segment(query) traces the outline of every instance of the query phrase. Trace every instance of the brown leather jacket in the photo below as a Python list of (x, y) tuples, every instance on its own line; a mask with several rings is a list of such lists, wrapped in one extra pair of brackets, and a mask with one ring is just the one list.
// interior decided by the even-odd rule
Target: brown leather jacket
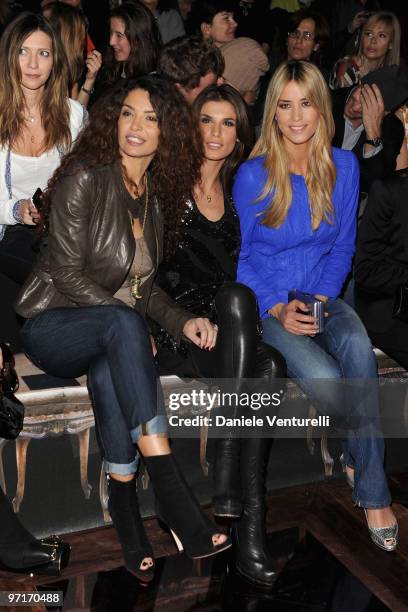
[[(50, 230), (47, 248), (40, 258), (19, 294), (15, 305), (17, 313), (25, 318), (32, 318), (47, 309), (58, 307), (79, 307), (102, 305), (124, 305), (121, 301), (113, 297), (125, 280), (133, 260), (136, 248), (127, 203), (129, 195), (124, 184), (119, 162), (112, 165), (82, 170), (71, 176), (64, 177), (55, 189), (50, 218)], [(143, 317), (147, 315), (169, 331), (176, 340), (180, 341), (184, 324), (192, 315), (180, 307), (155, 284), (153, 273), (141, 287), (142, 299), (136, 300), (135, 308)], [(156, 270), (162, 258), (163, 248), (163, 225), (158, 202), (150, 196), (144, 237)]]

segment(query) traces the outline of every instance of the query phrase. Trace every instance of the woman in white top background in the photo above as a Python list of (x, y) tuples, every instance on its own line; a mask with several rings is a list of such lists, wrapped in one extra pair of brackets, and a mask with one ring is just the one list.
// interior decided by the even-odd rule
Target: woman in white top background
[(35, 225), (39, 218), (38, 212), (31, 199), (39, 187), (43, 191), (54, 171), (58, 167), (62, 155), (69, 150), (82, 125), (85, 111), (81, 105), (67, 97), (68, 85), (68, 75), (64, 53), (59, 39), (50, 25), (41, 15), (26, 12), (21, 14), (8, 25), (1, 38), (0, 45), (0, 266), (0, 272), (20, 284), (24, 282), (33, 264), (35, 253), (32, 248), (35, 238)]

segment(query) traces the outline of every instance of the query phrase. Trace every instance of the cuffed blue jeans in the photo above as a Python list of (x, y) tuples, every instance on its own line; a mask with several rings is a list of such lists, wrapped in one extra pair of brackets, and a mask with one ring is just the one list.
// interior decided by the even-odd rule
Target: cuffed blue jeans
[(167, 420), (161, 395), (158, 391), (157, 377), (148, 330), (143, 317), (127, 306), (95, 306), (76, 308), (56, 308), (45, 311), (34, 318), (27, 320), (22, 329), (23, 346), (27, 354), (41, 369), (54, 376), (74, 378), (88, 374), (88, 386), (94, 409), (97, 439), (106, 472), (128, 475), (137, 471), (139, 456), (135, 446), (141, 435), (156, 434), (167, 435)]
[(263, 341), (273, 346), (282, 353), (287, 363), (288, 375), (295, 379), (320, 413), (334, 416), (334, 421), (348, 423), (347, 437), (343, 442), (345, 464), (355, 469), (354, 480), (353, 501), (366, 508), (383, 508), (391, 504), (391, 498), (384, 471), (384, 443), (379, 423), (379, 404), (377, 366), (371, 343), (363, 325), (355, 311), (340, 299), (327, 302), (326, 311), (329, 315), (325, 320), (324, 332), (313, 337), (296, 335), (287, 331), (274, 316), (263, 320)]

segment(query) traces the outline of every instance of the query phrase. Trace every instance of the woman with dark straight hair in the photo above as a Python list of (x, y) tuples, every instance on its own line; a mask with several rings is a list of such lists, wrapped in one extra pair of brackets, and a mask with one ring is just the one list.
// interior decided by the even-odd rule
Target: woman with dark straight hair
[[(246, 156), (253, 143), (253, 132), (246, 105), (240, 94), (229, 85), (213, 86), (203, 89), (192, 105), (194, 122), (200, 129), (204, 151), (200, 172), (188, 197), (180, 200), (175, 207), (164, 211), (167, 242), (167, 256), (159, 271), (157, 282), (179, 305), (198, 316), (207, 317), (219, 327), (214, 351), (202, 351), (190, 343), (184, 342), (179, 345), (176, 339), (163, 329), (155, 335), (158, 348), (157, 361), (162, 370), (182, 376), (231, 379), (226, 383), (229, 391), (240, 392), (244, 390), (243, 378), (264, 379), (265, 390), (271, 391), (273, 379), (286, 377), (284, 359), (277, 351), (261, 342), (258, 335), (258, 316), (255, 296), (247, 287), (236, 282), (236, 267), (240, 244), (239, 224), (231, 196), (232, 181), (237, 167)], [(264, 484), (270, 445), (267, 439), (238, 439), (227, 428), (224, 437), (217, 439), (215, 452), (213, 509), (216, 516), (238, 520), (234, 533), (237, 545), (236, 563), (238, 570), (248, 578), (262, 584), (270, 585), (276, 577), (265, 543), (264, 506)], [(225, 405), (219, 409), (229, 416), (240, 416), (240, 406), (232, 405), (230, 413)]]
[(153, 551), (147, 538), (139, 510), (135, 481), (140, 451), (150, 474), (161, 517), (175, 533), (177, 545), (193, 558), (207, 557), (225, 550), (231, 544), (204, 515), (175, 463), (168, 441), (167, 422), (162, 396), (157, 391), (157, 375), (145, 316), (149, 316), (169, 331), (179, 342), (183, 335), (203, 350), (214, 348), (217, 330), (207, 318), (193, 316), (177, 305), (154, 282), (157, 267), (162, 257), (163, 235), (161, 208), (187, 196), (199, 170), (200, 150), (198, 138), (192, 124), (189, 108), (179, 93), (166, 79), (148, 75), (114, 90), (94, 107), (88, 125), (74, 149), (50, 181), (44, 220), (49, 229), (48, 246), (22, 291), (17, 306), (18, 313), (27, 319), (22, 331), (24, 349), (46, 371), (63, 377), (87, 374), (95, 414), (98, 442), (105, 470), (109, 477), (109, 510), (121, 543), (126, 567), (142, 582), (152, 581), (154, 571)]
[(134, 1), (124, 3), (110, 12), (110, 33), (109, 46), (105, 54), (103, 66), (97, 84), (97, 93), (103, 92), (103, 88), (113, 85), (124, 78), (134, 78), (148, 74), (156, 69), (159, 54), (162, 44), (160, 33), (152, 12), (140, 2)]
[(111, 87), (120, 86), (125, 79), (134, 78), (145, 75), (155, 71), (162, 44), (161, 36), (155, 19), (151, 11), (137, 0), (126, 2), (110, 11), (110, 26), (109, 45), (105, 53), (102, 66), (98, 73), (94, 88), (90, 91), (92, 104)]

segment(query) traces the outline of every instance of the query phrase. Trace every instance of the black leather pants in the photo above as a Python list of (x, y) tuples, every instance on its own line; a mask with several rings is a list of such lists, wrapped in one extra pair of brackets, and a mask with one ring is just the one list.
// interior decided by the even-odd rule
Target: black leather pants
[[(223, 378), (237, 379), (248, 378), (263, 378), (270, 379), (286, 377), (286, 367), (284, 358), (276, 349), (262, 342), (259, 337), (257, 305), (254, 293), (247, 287), (239, 283), (226, 282), (217, 293), (215, 300), (215, 312), (219, 329), (216, 346), (213, 351), (205, 351), (190, 343), (188, 349), (188, 354), (184, 361), (172, 372), (184, 377)], [(157, 360), (159, 365), (166, 369), (166, 364), (159, 351)]]

